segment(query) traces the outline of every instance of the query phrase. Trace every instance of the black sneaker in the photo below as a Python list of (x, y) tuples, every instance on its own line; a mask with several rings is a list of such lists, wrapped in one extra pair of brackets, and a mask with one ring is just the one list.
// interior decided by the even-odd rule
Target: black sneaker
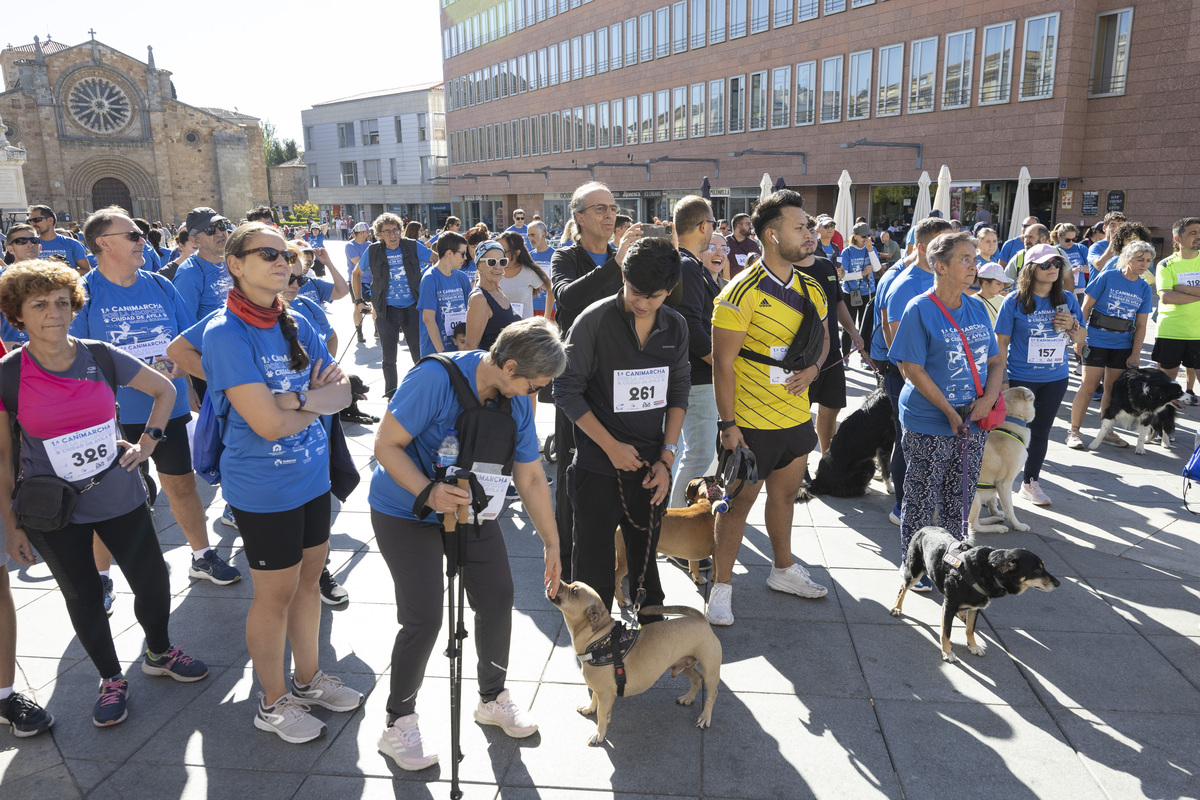
[(103, 606), (107, 616), (111, 617), (113, 612), (112, 607), (115, 600), (115, 593), (113, 581), (109, 576), (100, 575), (103, 592)]
[(340, 605), (348, 603), (348, 593), (346, 589), (336, 582), (327, 568), (323, 570), (319, 581), (319, 585), (322, 602), (329, 605)]
[(47, 711), (31, 700), (20, 693), (15, 692), (7, 698), (0, 700), (0, 724), (7, 724), (11, 726), (15, 736), (19, 738), (26, 738), (45, 732), (53, 725), (53, 718)]

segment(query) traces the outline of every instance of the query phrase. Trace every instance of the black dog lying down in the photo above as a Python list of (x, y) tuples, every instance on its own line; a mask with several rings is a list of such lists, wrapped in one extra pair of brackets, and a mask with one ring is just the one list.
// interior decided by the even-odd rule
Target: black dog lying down
[(814, 495), (826, 495), (836, 497), (857, 497), (865, 494), (878, 466), (885, 483), (890, 485), (890, 461), (895, 440), (890, 399), (883, 389), (879, 388), (868, 395), (861, 406), (844, 420), (833, 437), (827, 452), (822, 454), (815, 477), (807, 488), (800, 491), (796, 502), (808, 501)]
[(1173, 403), (1184, 395), (1182, 387), (1159, 369), (1141, 368), (1127, 370), (1114, 384), (1111, 393), (1110, 404), (1103, 415), (1099, 433), (1089, 446), (1089, 450), (1097, 450), (1100, 444), (1116, 425), (1138, 429), (1138, 438), (1135, 453), (1144, 455), (1146, 442), (1155, 434), (1161, 436), (1164, 448), (1169, 449), (1175, 434), (1176, 409)]
[(956, 659), (951, 648), (950, 635), (954, 616), (962, 614), (965, 623), (968, 648), (972, 654), (982, 657), (986, 648), (975, 640), (974, 631), (978, 611), (988, 606), (992, 599), (1019, 594), (1032, 587), (1048, 593), (1060, 585), (1060, 581), (1047, 572), (1041, 559), (1026, 549), (995, 549), (988, 547), (976, 547), (960, 542), (943, 528), (927, 526), (918, 531), (910, 542), (905, 565), (901, 568), (902, 586), (891, 615), (900, 616), (905, 593), (927, 573), (943, 598), (941, 646), (943, 660), (953, 663)]
[(364, 425), (378, 423), (380, 418), (362, 412), (358, 407), (358, 401), (366, 399), (369, 388), (358, 375), (349, 375), (352, 397), (352, 403), (341, 411), (339, 416), (342, 422), (355, 423)]

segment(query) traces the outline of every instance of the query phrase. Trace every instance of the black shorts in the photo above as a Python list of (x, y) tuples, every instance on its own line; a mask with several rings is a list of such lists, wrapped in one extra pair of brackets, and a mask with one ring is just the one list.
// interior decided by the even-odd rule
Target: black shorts
[(795, 427), (780, 429), (761, 429), (739, 428), (748, 447), (754, 454), (760, 480), (765, 480), (773, 470), (785, 468), (794, 460), (811, 452), (816, 446), (818, 440), (811, 419)]
[(372, 299), (372, 295), (371, 284), (367, 283), (363, 283), (361, 286), (361, 299), (369, 304)]
[(1123, 370), (1127, 369), (1127, 364), (1132, 353), (1132, 348), (1108, 348), (1087, 346), (1087, 354), (1082, 358), (1084, 366), (1101, 367)]
[(331, 493), (327, 492), (292, 510), (265, 513), (244, 511), (231, 506), (242, 539), (247, 560), (252, 570), (277, 570), (289, 568), (301, 562), (304, 550), (324, 544), (329, 540), (331, 520)]
[(1158, 363), (1161, 369), (1175, 369), (1182, 365), (1187, 368), (1195, 369), (1200, 368), (1200, 340), (1190, 340), (1170, 339), (1159, 337), (1155, 342), (1152, 352), (1152, 360)]
[(810, 404), (837, 409), (844, 409), (847, 405), (845, 366), (842, 360), (838, 359), (830, 366), (819, 373), (817, 377), (810, 385), (808, 389), (808, 395)]
[[(151, 456), (156, 469), (160, 474), (178, 476), (190, 474), (193, 468), (186, 426), (191, 418), (190, 412), (170, 420), (164, 430), (166, 439), (158, 443)], [(127, 441), (136, 444), (144, 432), (145, 424), (122, 424), (123, 435)]]

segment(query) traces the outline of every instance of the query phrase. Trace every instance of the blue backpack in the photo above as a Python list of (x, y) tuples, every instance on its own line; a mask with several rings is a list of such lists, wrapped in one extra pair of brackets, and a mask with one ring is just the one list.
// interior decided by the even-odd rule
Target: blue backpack
[(1197, 514), (1198, 512), (1192, 511), (1188, 505), (1187, 496), (1188, 489), (1191, 488), (1193, 482), (1200, 482), (1200, 434), (1197, 438), (1196, 447), (1184, 468), (1182, 473), (1184, 478), (1183, 487), (1183, 499), (1185, 504), (1185, 508), (1192, 514)]
[(212, 400), (213, 391), (207, 391), (203, 400), (196, 422), (192, 444), (192, 458), (194, 471), (210, 485), (217, 485), (221, 482), (220, 469), (220, 457), (224, 447), (222, 440), (223, 418), (217, 415)]

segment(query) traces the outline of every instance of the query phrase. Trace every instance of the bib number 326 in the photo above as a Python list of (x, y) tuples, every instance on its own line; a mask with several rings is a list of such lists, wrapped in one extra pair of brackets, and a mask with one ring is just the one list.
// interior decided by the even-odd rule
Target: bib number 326
[(43, 441), (54, 473), (63, 480), (74, 481), (87, 479), (106, 469), (117, 455), (117, 436), (115, 419), (94, 427)]
[(667, 392), (669, 368), (664, 366), (639, 370), (614, 370), (614, 395), (613, 411), (619, 413), (635, 412), (665, 407), (667, 399)]

